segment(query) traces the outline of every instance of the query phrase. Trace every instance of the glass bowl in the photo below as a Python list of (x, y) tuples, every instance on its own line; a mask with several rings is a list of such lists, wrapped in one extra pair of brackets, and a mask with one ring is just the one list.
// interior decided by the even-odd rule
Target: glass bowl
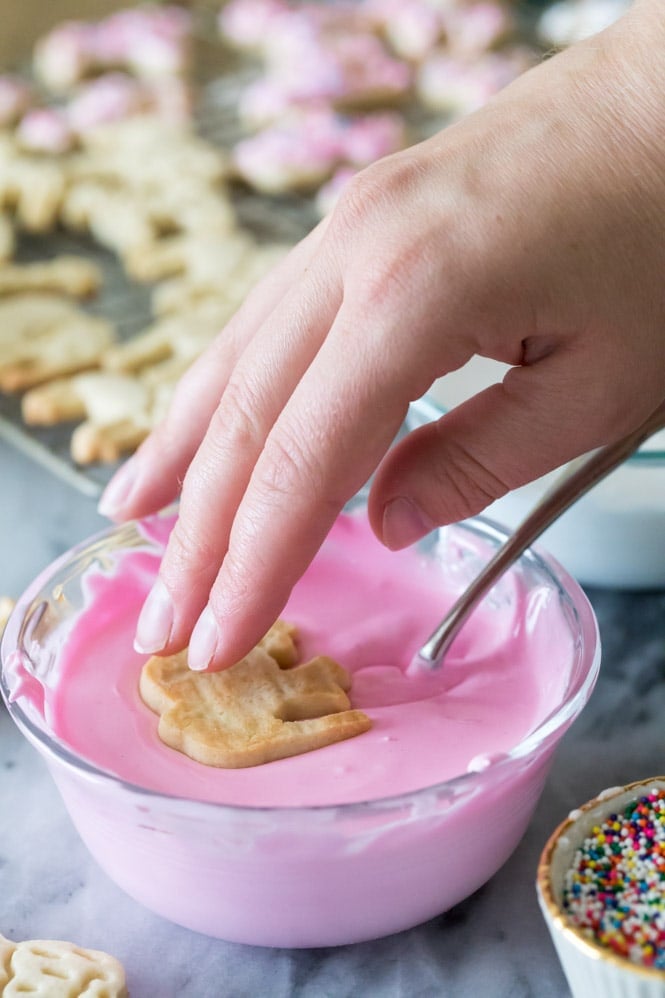
[[(626, 824), (627, 812), (639, 798), (648, 800), (649, 793), (665, 790), (665, 777), (660, 776), (605, 790), (569, 815), (553, 832), (541, 855), (537, 877), (537, 893), (540, 906), (574, 998), (665, 998), (665, 969), (660, 968), (631, 960), (618, 951), (624, 946), (601, 945), (592, 931), (585, 932), (569, 918), (563, 902), (567, 877), (577, 851), (587, 843), (586, 852), (591, 856), (590, 844), (598, 841), (598, 831), (610, 817), (616, 817), (619, 825)], [(623, 901), (614, 896), (609, 900), (607, 925), (614, 925), (617, 907), (624, 908)], [(660, 848), (657, 844), (653, 850), (646, 848), (656, 859), (657, 867), (663, 866)], [(633, 863), (643, 876), (645, 868), (628, 856), (628, 869)], [(640, 921), (649, 905), (648, 899), (636, 916)], [(654, 916), (662, 925), (662, 901), (659, 915), (654, 908)], [(633, 917), (630, 912), (622, 913), (616, 925), (621, 927), (623, 914)], [(618, 828), (619, 841), (623, 836), (623, 830)], [(602, 896), (603, 891), (596, 891), (596, 897)]]
[[(280, 799), (272, 785), (286, 760), (232, 773), (235, 791), (260, 778), (270, 805), (257, 797), (239, 805), (237, 796), (212, 800), (196, 787), (199, 764), (187, 760), (192, 781), (186, 792), (173, 793), (149, 779), (134, 781), (122, 775), (125, 761), (111, 769), (73, 747), (84, 729), (120, 741), (124, 760), (153, 751), (140, 736), (112, 668), (119, 647), (128, 658), (135, 687), (142, 660), (131, 650), (131, 638), (143, 597), (154, 579), (174, 515), (172, 511), (141, 522), (107, 530), (68, 552), (43, 572), (19, 600), (8, 622), (1, 648), (0, 687), (13, 721), (45, 760), (82, 840), (107, 874), (134, 899), (165, 918), (199, 932), (236, 942), (283, 947), (314, 947), (353, 943), (391, 934), (427, 920), (461, 901), (488, 880), (517, 847), (539, 799), (557, 743), (587, 702), (597, 677), (601, 652), (595, 615), (579, 585), (547, 555), (529, 550), (480, 605), (451, 648), (441, 674), (416, 677), (415, 684), (439, 683), (444, 713), (427, 722), (434, 701), (412, 695), (434, 736), (428, 753), (410, 750), (391, 734), (385, 718), (402, 721), (406, 676), (393, 672), (380, 687), (385, 700), (397, 692), (385, 715), (368, 707), (373, 730), (346, 742), (342, 758), (336, 745), (305, 754), (299, 804)], [(428, 592), (402, 592), (397, 560), (392, 578), (379, 578), (352, 546), (339, 562), (352, 590), (355, 580), (376, 592), (379, 604), (390, 601), (390, 584), (397, 586), (396, 619), (426, 597), (451, 602), (504, 540), (505, 531), (480, 518), (433, 533), (409, 552), (427, 574)], [(483, 722), (466, 713), (461, 726), (481, 732), (474, 755), (449, 773), (454, 746), (444, 714), (484, 675), (487, 682), (483, 709), (503, 724), (498, 696), (518, 705), (519, 691), (490, 667), (515, 660), (522, 662), (524, 689), (532, 690), (537, 707), (519, 735), (496, 750)], [(373, 793), (373, 754), (380, 750), (412, 774), (394, 793)], [(102, 690), (74, 720), (70, 735), (54, 729), (54, 698), (84, 696), (89, 682)], [(389, 650), (394, 644), (393, 621), (365, 616), (375, 630), (373, 638), (349, 637), (349, 647), (371, 655), (372, 640)], [(364, 493), (349, 504), (343, 523), (366, 524)], [(427, 635), (416, 629), (401, 650), (403, 667)], [(342, 790), (354, 767), (365, 793)], [(336, 603), (319, 607), (321, 615), (336, 613)], [(354, 680), (353, 692), (364, 689), (360, 671)], [(373, 541), (388, 563), (395, 556)], [(354, 766), (338, 765), (339, 758), (354, 759)], [(312, 571), (328, 551), (326, 540)]]
[[(581, 498), (542, 535), (541, 542), (583, 585), (629, 590), (659, 589), (665, 587), (665, 431), (660, 431), (622, 465)], [(422, 421), (434, 420), (472, 395), (501, 380), (509, 365), (474, 356), (466, 366), (436, 381), (429, 393), (416, 405)], [(486, 515), (512, 530), (524, 519), (557, 477), (557, 470), (507, 494), (487, 508)]]

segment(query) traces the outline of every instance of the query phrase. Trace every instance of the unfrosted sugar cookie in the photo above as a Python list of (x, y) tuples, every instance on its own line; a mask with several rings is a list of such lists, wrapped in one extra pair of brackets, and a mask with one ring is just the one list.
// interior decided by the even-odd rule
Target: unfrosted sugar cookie
[(224, 768), (241, 768), (255, 766), (307, 752), (362, 734), (372, 726), (369, 717), (361, 711), (351, 709), (348, 693), (352, 678), (339, 664), (322, 655), (302, 664), (296, 664), (295, 628), (278, 620), (276, 635), (270, 632), (246, 657), (228, 669), (213, 673), (194, 673), (188, 668), (185, 651), (173, 656), (150, 658), (143, 667), (140, 679), (140, 693), (145, 704), (159, 716), (158, 735), (165, 744), (206, 765)]
[(0, 391), (18, 392), (57, 377), (91, 368), (97, 365), (102, 353), (113, 341), (115, 333), (111, 324), (104, 319), (88, 314), (76, 304), (54, 294), (33, 293), (12, 295), (0, 301)]
[(102, 283), (102, 273), (100, 267), (93, 261), (85, 257), (64, 254), (47, 260), (21, 264), (6, 264), (0, 268), (0, 297), (31, 292), (49, 292), (81, 299), (89, 298), (97, 293)]

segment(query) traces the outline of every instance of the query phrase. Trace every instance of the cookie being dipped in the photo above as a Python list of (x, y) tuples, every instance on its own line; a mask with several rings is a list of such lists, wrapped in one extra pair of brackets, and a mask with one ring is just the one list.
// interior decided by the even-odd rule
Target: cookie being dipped
[(146, 705), (159, 715), (158, 735), (164, 743), (203, 764), (223, 768), (245, 768), (304, 753), (363, 733), (371, 727), (371, 720), (362, 711), (351, 709), (348, 693), (352, 678), (341, 665), (322, 655), (297, 665), (296, 629), (279, 620), (260, 643), (244, 658), (228, 669), (212, 673), (194, 673), (187, 667), (186, 650), (171, 656), (149, 658), (143, 667), (140, 679), (140, 694)]

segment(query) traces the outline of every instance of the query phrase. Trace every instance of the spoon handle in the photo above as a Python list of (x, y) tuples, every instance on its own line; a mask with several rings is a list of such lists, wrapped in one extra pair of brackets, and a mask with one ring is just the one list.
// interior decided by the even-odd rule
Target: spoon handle
[(597, 449), (571, 463), (540, 500), (526, 518), (505, 542), (448, 612), (438, 627), (414, 656), (411, 670), (439, 668), (444, 656), (467, 617), (497, 580), (552, 523), (576, 501), (632, 454), (649, 436), (665, 426), (665, 402), (642, 425), (620, 440)]

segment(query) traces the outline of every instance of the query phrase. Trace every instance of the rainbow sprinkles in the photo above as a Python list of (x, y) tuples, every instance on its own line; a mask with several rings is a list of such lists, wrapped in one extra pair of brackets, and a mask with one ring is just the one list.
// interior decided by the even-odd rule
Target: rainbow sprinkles
[(613, 813), (603, 822), (595, 826), (575, 854), (564, 883), (563, 908), (569, 921), (590, 939), (637, 964), (665, 970), (665, 790), (654, 790), (628, 803), (620, 813)]

